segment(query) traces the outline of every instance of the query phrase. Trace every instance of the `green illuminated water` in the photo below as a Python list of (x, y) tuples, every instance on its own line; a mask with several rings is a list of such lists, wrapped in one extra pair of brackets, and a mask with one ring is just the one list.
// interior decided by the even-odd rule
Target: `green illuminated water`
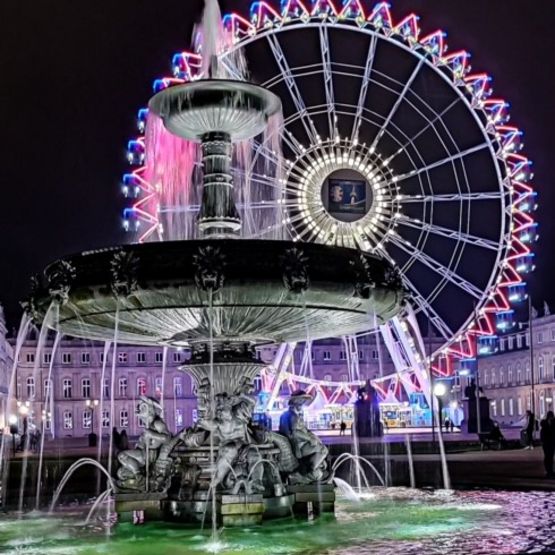
[[(448, 496), (437, 493), (396, 489), (376, 490), (360, 503), (338, 501), (336, 516), (307, 521), (286, 519), (266, 523), (262, 526), (239, 529), (225, 529), (221, 531), (219, 550), (222, 554), (260, 555), (311, 554), (396, 554), (447, 553), (451, 555), (474, 553), (514, 553), (546, 550), (555, 544), (552, 531), (555, 527), (554, 505), (551, 494), (535, 492), (459, 492)], [(51, 555), (55, 554), (172, 555), (190, 555), (205, 554), (213, 548), (208, 542), (208, 534), (184, 525), (153, 523), (137, 526), (122, 524), (107, 532), (101, 523), (85, 526), (81, 511), (72, 509), (54, 517), (36, 513), (20, 519), (0, 515), (0, 553)]]

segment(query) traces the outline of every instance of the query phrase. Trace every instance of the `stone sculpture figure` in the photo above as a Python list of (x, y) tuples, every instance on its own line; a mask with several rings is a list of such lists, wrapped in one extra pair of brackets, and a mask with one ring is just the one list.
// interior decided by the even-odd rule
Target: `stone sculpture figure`
[(215, 415), (211, 418), (206, 418), (198, 422), (198, 427), (209, 431), (218, 445), (218, 450), (216, 462), (216, 470), (212, 484), (213, 488), (221, 485), (226, 489), (235, 490), (243, 483), (248, 493), (263, 492), (265, 488), (262, 482), (263, 468), (259, 464), (259, 471), (253, 473), (252, 480), (246, 481), (250, 469), (259, 458), (254, 448), (255, 440), (249, 426), (255, 404), (255, 400), (250, 394), (251, 385), (242, 384), (239, 390), (234, 394), (230, 396), (225, 393), (217, 395), (215, 399)]
[(300, 467), (298, 471), (291, 474), (289, 480), (293, 483), (311, 483), (321, 481), (326, 478), (328, 450), (317, 436), (305, 426), (302, 416), (302, 406), (313, 398), (300, 390), (294, 392), (289, 399), (289, 409), (280, 417), (280, 433), (288, 438), (291, 444), (294, 455), (300, 463)]
[(145, 425), (145, 429), (134, 448), (120, 452), (118, 456), (118, 460), (121, 466), (118, 470), (118, 480), (117, 484), (121, 489), (140, 491), (164, 491), (169, 485), (170, 463), (170, 453), (181, 438), (181, 434), (173, 438), (161, 416), (163, 407), (156, 400), (148, 397), (141, 396), (137, 410), (137, 414), (141, 417)]

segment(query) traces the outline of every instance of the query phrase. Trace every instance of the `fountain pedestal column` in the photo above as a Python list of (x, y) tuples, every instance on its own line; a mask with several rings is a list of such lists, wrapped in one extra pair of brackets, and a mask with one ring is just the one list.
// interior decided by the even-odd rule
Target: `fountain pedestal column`
[(233, 181), (231, 169), (232, 144), (230, 134), (221, 132), (210, 132), (202, 136), (201, 146), (202, 150), (203, 176), (203, 188), (201, 208), (198, 219), (198, 225), (203, 238), (229, 238), (238, 236), (241, 226), (241, 220), (233, 198)]

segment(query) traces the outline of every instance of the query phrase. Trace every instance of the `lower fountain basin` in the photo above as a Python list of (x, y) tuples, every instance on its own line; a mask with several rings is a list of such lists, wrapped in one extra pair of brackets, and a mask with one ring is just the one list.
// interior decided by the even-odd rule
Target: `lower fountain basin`
[[(98, 340), (113, 339), (117, 311), (119, 341), (134, 344), (186, 346), (209, 339), (211, 321), (215, 341), (260, 343), (304, 340), (308, 331), (312, 339), (355, 333), (368, 329), (373, 323), (375, 314), (379, 324), (396, 315), (402, 307), (404, 295), (400, 280), (385, 260), (352, 249), (284, 241), (240, 240), (197, 240), (131, 245), (84, 253), (54, 263), (45, 270), (42, 282), (34, 292), (31, 302), (40, 321), (55, 297), (59, 303), (59, 328), (64, 334)], [(118, 288), (119, 296), (114, 295), (114, 285)], [(213, 310), (208, 309), (212, 296)]]

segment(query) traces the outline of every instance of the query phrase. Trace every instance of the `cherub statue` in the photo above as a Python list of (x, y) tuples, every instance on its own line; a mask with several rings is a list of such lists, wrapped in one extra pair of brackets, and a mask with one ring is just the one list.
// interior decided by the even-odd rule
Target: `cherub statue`
[(302, 390), (293, 392), (289, 400), (289, 409), (280, 417), (280, 433), (288, 438), (291, 444), (294, 455), (300, 463), (300, 470), (290, 475), (290, 481), (308, 483), (321, 481), (326, 477), (328, 450), (318, 437), (305, 426), (302, 416), (302, 406), (313, 398)]
[(152, 474), (156, 475), (155, 469), (160, 474), (161, 468), (167, 460), (171, 451), (180, 438), (173, 438), (161, 416), (162, 408), (158, 401), (152, 398), (141, 396), (137, 409), (137, 413), (142, 419), (146, 428), (133, 449), (125, 450), (119, 453), (118, 460), (121, 466), (118, 471), (118, 486), (124, 489), (138, 490), (143, 491), (158, 490), (160, 485), (155, 477), (152, 484), (147, 484), (147, 478)]
[[(213, 417), (203, 419), (198, 422), (198, 427), (210, 432), (218, 446), (216, 469), (212, 485), (216, 487), (221, 484), (228, 489), (239, 484), (238, 477), (243, 474), (248, 474), (249, 469), (259, 458), (252, 446), (256, 443), (249, 425), (255, 405), (255, 401), (251, 395), (252, 385), (245, 382), (241, 384), (238, 390), (231, 396), (226, 393), (218, 394), (215, 399), (215, 413)], [(262, 482), (263, 466), (259, 464), (252, 476), (252, 480), (244, 483), (250, 492), (264, 492), (264, 486)], [(235, 484), (230, 478), (236, 479)]]

